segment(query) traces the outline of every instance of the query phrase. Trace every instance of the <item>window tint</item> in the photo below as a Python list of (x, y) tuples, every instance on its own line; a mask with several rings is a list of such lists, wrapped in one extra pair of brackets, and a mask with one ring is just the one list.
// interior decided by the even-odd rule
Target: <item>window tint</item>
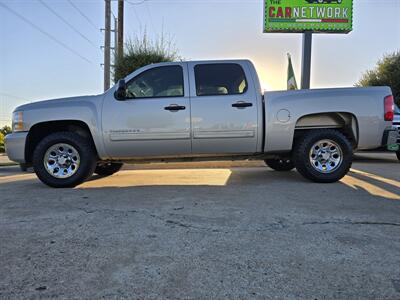
[(243, 70), (241, 66), (237, 64), (201, 64), (195, 66), (194, 71), (195, 71), (196, 91), (197, 96), (226, 95), (242, 94), (246, 92), (248, 84)]
[(171, 97), (180, 97), (184, 96), (183, 70), (181, 66), (167, 66), (163, 67), (156, 67), (143, 72), (128, 82), (127, 86), (126, 97), (127, 99), (140, 98), (148, 98)]

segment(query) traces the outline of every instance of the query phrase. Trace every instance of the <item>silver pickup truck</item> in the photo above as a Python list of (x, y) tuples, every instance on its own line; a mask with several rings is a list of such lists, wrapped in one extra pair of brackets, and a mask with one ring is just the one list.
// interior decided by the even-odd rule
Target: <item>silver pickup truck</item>
[(224, 60), (152, 64), (137, 70), (103, 94), (99, 95), (51, 100), (27, 104), (16, 108), (13, 114), (13, 133), (6, 136), (6, 150), (10, 159), (23, 164), (32, 164), (37, 175), (44, 184), (55, 187), (73, 187), (83, 182), (94, 172), (101, 175), (109, 175), (119, 171), (123, 162), (148, 161), (163, 161), (263, 159), (270, 168), (280, 171), (286, 171), (296, 168), (300, 174), (313, 181), (326, 183), (340, 180), (351, 168), (353, 151), (357, 149), (373, 149), (385, 145), (396, 144), (396, 131), (392, 124), (394, 106), (392, 93), (389, 87), (351, 88), (269, 92), (262, 93), (259, 80), (253, 65), (249, 60)]

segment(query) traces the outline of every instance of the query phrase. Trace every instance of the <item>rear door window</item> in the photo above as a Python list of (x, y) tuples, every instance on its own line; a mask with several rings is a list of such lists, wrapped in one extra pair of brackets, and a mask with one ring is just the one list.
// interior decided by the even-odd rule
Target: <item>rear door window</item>
[(243, 94), (247, 91), (248, 85), (243, 68), (239, 64), (229, 63), (217, 63), (213, 64), (200, 64), (195, 66), (194, 68), (196, 87), (196, 95), (199, 96), (234, 95)]

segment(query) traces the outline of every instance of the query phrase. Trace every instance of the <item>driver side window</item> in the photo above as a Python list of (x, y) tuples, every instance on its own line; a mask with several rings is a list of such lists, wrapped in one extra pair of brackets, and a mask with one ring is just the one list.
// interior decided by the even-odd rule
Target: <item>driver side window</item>
[(126, 94), (126, 99), (147, 98), (176, 97), (184, 97), (184, 89), (183, 70), (181, 66), (174, 65), (176, 66), (170, 66), (156, 67), (143, 72), (131, 80), (127, 83)]

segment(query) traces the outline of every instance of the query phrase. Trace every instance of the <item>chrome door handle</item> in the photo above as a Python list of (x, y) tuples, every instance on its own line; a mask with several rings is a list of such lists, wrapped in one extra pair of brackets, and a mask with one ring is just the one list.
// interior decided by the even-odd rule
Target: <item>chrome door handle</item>
[(251, 107), (253, 106), (253, 104), (248, 102), (243, 101), (239, 101), (237, 102), (232, 104), (232, 107), (238, 108), (242, 108)]
[(166, 107), (164, 107), (164, 109), (170, 111), (175, 112), (181, 110), (185, 110), (186, 108), (185, 106), (181, 106), (176, 104), (172, 104)]

